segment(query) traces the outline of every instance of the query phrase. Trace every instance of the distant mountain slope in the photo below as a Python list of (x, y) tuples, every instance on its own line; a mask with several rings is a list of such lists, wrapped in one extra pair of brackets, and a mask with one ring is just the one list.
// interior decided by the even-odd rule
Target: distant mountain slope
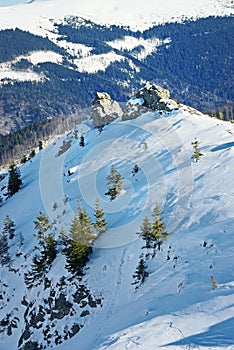
[(36, 36), (18, 29), (1, 31), (0, 75), (1, 91), (0, 102), (1, 130), (3, 134), (17, 127), (23, 127), (36, 120), (43, 120), (49, 117), (69, 115), (78, 111), (80, 107), (89, 107), (96, 91), (108, 90), (113, 98), (120, 101), (130, 96), (135, 88), (141, 86), (142, 82), (153, 81), (170, 88), (173, 95), (183, 102), (205, 111), (214, 111), (213, 113), (219, 115), (219, 108), (226, 104), (224, 119), (233, 119), (233, 59), (234, 55), (232, 42), (233, 34), (233, 17), (212, 18), (202, 19), (193, 22), (189, 21), (181, 24), (167, 24), (153, 27), (143, 32), (134, 32), (128, 28), (114, 26), (108, 27), (91, 22), (78, 17), (70, 16), (60, 22), (55, 22), (49, 34), (50, 39)]
[(0, 27), (4, 29), (17, 27), (37, 34), (45, 33), (50, 23), (50, 19), (61, 19), (67, 15), (71, 15), (80, 16), (100, 24), (112, 24), (128, 26), (135, 30), (144, 30), (156, 24), (168, 22), (177, 22), (186, 19), (192, 19), (203, 18), (211, 16), (224, 16), (233, 14), (233, 0), (190, 0), (189, 2), (184, 0), (165, 0), (162, 4), (161, 0), (145, 0), (144, 5), (140, 6), (133, 0), (126, 1), (122, 0), (108, 1), (110, 0), (98, 0), (94, 2), (90, 0), (81, 0), (78, 2), (75, 0), (37, 0), (30, 4), (24, 4), (0, 9), (1, 22)]
[[(7, 214), (14, 221), (15, 227), (13, 238), (8, 238), (10, 262), (6, 262), (1, 248), (0, 305), (0, 350), (7, 350), (38, 350), (42, 348), (63, 350), (78, 349), (86, 350), (95, 349), (177, 349), (192, 348), (198, 350), (208, 347), (214, 349), (231, 350), (234, 342), (232, 329), (233, 323), (233, 195), (232, 175), (234, 168), (234, 126), (231, 122), (219, 121), (184, 105), (172, 112), (158, 111), (149, 111), (134, 120), (124, 122), (119, 119), (101, 130), (93, 127), (91, 121), (87, 120), (80, 124), (70, 133), (59, 138), (20, 168), (22, 175), (23, 187), (11, 198), (6, 197), (7, 175), (1, 182), (1, 195), (3, 202), (0, 208), (0, 227), (2, 231)], [(63, 227), (68, 235), (78, 203), (87, 210), (93, 223), (96, 197), (100, 200), (108, 224), (107, 229), (95, 242), (93, 253), (82, 277), (76, 278), (68, 271), (60, 234)], [(32, 260), (39, 252), (34, 224), (40, 210), (47, 215), (56, 239), (59, 243), (57, 256), (42, 279), (36, 279), (31, 287), (26, 284), (25, 273), (32, 271), (28, 277), (33, 277)], [(143, 248), (146, 243), (137, 234), (146, 214), (151, 219), (156, 201), (163, 212), (163, 218), (169, 235), (154, 253), (151, 248)], [(107, 189), (106, 180), (112, 165), (119, 171), (123, 178), (123, 188), (120, 195), (111, 202), (105, 194)], [(141, 257), (145, 260), (148, 275), (142, 285), (136, 285), (134, 276)], [(196, 136), (200, 143), (201, 156), (197, 163), (191, 159), (194, 150), (191, 144)], [(80, 135), (84, 135), (85, 147), (80, 146)], [(133, 175), (133, 168), (136, 163), (140, 169)], [(211, 275), (218, 282), (212, 287)]]

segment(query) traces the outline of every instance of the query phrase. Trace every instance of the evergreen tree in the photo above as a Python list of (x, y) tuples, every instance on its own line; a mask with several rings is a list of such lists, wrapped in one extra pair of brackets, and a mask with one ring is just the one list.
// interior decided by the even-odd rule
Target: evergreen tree
[(81, 135), (79, 144), (82, 148), (83, 147), (85, 146), (85, 142), (84, 137), (85, 136)]
[(25, 239), (22, 233), (20, 231), (18, 239), (18, 248), (20, 248), (24, 245)]
[(43, 143), (40, 139), (38, 146), (40, 152), (43, 148)]
[(111, 201), (115, 199), (117, 195), (118, 195), (121, 193), (122, 187), (122, 181), (123, 179), (120, 173), (112, 166), (111, 169), (111, 171), (106, 180), (107, 180), (106, 182), (108, 189), (108, 190), (105, 194), (105, 195), (109, 195)]
[(96, 218), (96, 223), (95, 221), (94, 226), (99, 235), (105, 232), (106, 230), (106, 225), (107, 225), (106, 221), (104, 217), (104, 213), (102, 208), (100, 208), (100, 203), (98, 199), (96, 199), (95, 210), (96, 208), (94, 215)]
[(132, 171), (133, 175), (133, 176), (138, 173), (139, 169), (138, 165), (136, 163), (133, 168), (133, 173)]
[(9, 170), (8, 188), (8, 194), (11, 196), (15, 194), (15, 193), (19, 191), (19, 190), (22, 185), (22, 183), (20, 171), (15, 165), (13, 161), (10, 165)]
[[(70, 230), (71, 236), (74, 240), (76, 240), (83, 244), (90, 245), (92, 245), (95, 235), (93, 231), (93, 229), (91, 221), (86, 210), (81, 208), (80, 204), (78, 207), (78, 217), (75, 215), (73, 224), (76, 224), (76, 229), (74, 230)], [(78, 222), (77, 224), (77, 220), (78, 218)]]
[(49, 269), (52, 263), (55, 259), (57, 255), (57, 243), (54, 236), (54, 233), (48, 232), (52, 228), (47, 217), (44, 213), (40, 212), (38, 216), (36, 221), (34, 221), (35, 227), (37, 231), (36, 237), (38, 241), (39, 247), (39, 252), (33, 257), (32, 262), (31, 270), (25, 273), (24, 279), (25, 277), (25, 282), (29, 288), (36, 286), (44, 282), (44, 288), (47, 288), (49, 282), (46, 276)]
[(36, 153), (35, 149), (33, 149), (30, 154), (29, 157), (29, 159), (33, 159), (31, 158), (35, 157)]
[(66, 194), (65, 195), (63, 199), (64, 206), (65, 205), (66, 205), (69, 199), (68, 198)]
[(139, 233), (146, 242), (146, 246), (142, 248), (153, 249), (153, 253), (152, 257), (154, 257), (155, 255), (156, 246), (160, 251), (160, 247), (163, 241), (163, 239), (167, 238), (168, 234), (165, 230), (164, 225), (162, 214), (162, 210), (161, 212), (156, 204), (154, 209), (153, 218), (153, 223), (149, 220), (148, 216), (145, 217), (143, 222), (140, 228), (140, 232)]
[(48, 265), (51, 265), (52, 263), (55, 259), (57, 255), (57, 243), (54, 236), (54, 233), (49, 233), (46, 239), (46, 248), (45, 253), (46, 257), (46, 261)]
[(192, 158), (195, 162), (199, 162), (198, 161), (203, 154), (200, 152), (200, 148), (199, 147), (200, 141), (198, 141), (195, 137), (195, 139), (192, 143), (192, 144), (194, 151), (193, 156), (192, 154)]
[(26, 272), (24, 275), (24, 279), (27, 286), (29, 288), (35, 287), (41, 284), (46, 278), (47, 268), (46, 259), (44, 254), (38, 254), (33, 257), (32, 262), (31, 270)]
[(135, 278), (135, 282), (132, 284), (138, 284), (138, 286), (137, 285), (136, 289), (139, 288), (139, 285), (143, 284), (145, 282), (146, 276), (147, 278), (149, 274), (148, 273), (146, 270), (147, 267), (143, 258), (141, 258), (137, 267), (135, 274), (132, 276)]
[(148, 216), (146, 216), (141, 226), (140, 227), (140, 233), (139, 233), (146, 242), (146, 248), (151, 248), (152, 236), (152, 223), (150, 221)]
[(6, 265), (10, 266), (9, 265), (11, 261), (9, 253), (9, 247), (8, 243), (7, 234), (4, 232), (3, 231), (0, 235), (0, 262), (2, 266)]
[(212, 289), (216, 289), (218, 286), (218, 284), (214, 276), (211, 276), (212, 285)]
[(92, 252), (92, 246), (95, 235), (94, 236), (92, 225), (86, 210), (83, 210), (79, 204), (77, 212), (72, 222), (70, 230), (70, 237), (67, 243), (68, 243), (64, 251), (66, 256), (67, 264), (66, 268), (75, 275), (83, 275), (83, 268), (88, 260), (89, 256)]
[(49, 220), (47, 216), (42, 212), (40, 210), (39, 214), (36, 219), (38, 220), (34, 221), (35, 227), (36, 231), (37, 229), (37, 234), (34, 235), (37, 237), (40, 247), (41, 245), (44, 249), (45, 251), (46, 246), (46, 233), (52, 228), (49, 222)]
[(9, 216), (10, 215), (7, 215), (4, 222), (3, 232), (7, 235), (9, 239), (13, 239), (14, 238), (15, 226), (14, 222), (13, 222)]
[(54, 202), (53, 207), (54, 212), (58, 207), (58, 206), (57, 202)]
[(153, 217), (154, 219), (152, 225), (152, 237), (155, 241), (159, 242), (163, 238), (167, 238), (168, 234), (165, 230), (164, 225), (162, 214), (163, 214), (162, 211), (159, 210), (158, 205), (156, 205), (153, 211), (154, 211)]
[(62, 246), (62, 251), (64, 254), (69, 244), (70, 238), (67, 234), (65, 230), (62, 228), (60, 232), (59, 238), (59, 242), (58, 244)]
[(28, 159), (27, 159), (26, 155), (24, 155), (21, 160), (21, 162), (20, 160), (21, 164), (25, 164), (26, 163)]

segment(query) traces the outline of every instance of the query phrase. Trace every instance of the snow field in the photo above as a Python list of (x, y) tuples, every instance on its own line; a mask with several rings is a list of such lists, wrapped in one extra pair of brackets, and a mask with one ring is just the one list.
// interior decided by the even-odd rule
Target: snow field
[[(93, 220), (95, 200), (99, 197), (101, 206), (105, 212), (109, 230), (96, 241), (94, 251), (85, 278), (88, 286), (95, 293), (103, 296), (103, 307), (94, 310), (84, 321), (85, 327), (75, 336), (56, 349), (145, 349), (202, 349), (206, 348), (231, 350), (233, 346), (232, 321), (233, 313), (233, 207), (232, 174), (234, 167), (233, 124), (205, 116), (184, 106), (180, 110), (160, 115), (158, 112), (148, 113), (132, 121), (123, 122), (119, 120), (105, 127), (101, 133), (86, 121), (77, 126), (78, 135), (85, 135), (85, 148), (80, 147), (72, 132), (59, 138), (22, 167), (23, 188), (0, 207), (1, 228), (7, 214), (15, 221), (17, 233), (22, 232), (26, 240), (23, 250), (32, 253), (35, 240), (33, 233), (33, 221), (41, 209), (52, 221), (56, 220), (57, 234), (63, 226), (68, 232), (79, 199)], [(131, 283), (141, 254), (145, 253), (142, 240), (136, 235), (145, 215), (151, 216), (156, 201), (164, 212), (163, 216), (169, 236), (154, 258), (145, 259), (149, 276), (137, 291)], [(113, 164), (124, 177), (124, 192), (111, 203), (105, 195), (106, 189), (105, 180)], [(17, 306), (25, 291), (22, 282), (22, 276), (14, 276), (14, 281), (3, 270), (0, 276), (8, 281), (12, 295), (11, 307)], [(65, 273), (63, 260), (60, 255), (49, 272), (55, 282)], [(191, 143), (196, 136), (201, 143), (200, 148), (204, 156), (195, 164), (191, 159), (193, 151)], [(70, 141), (71, 147), (58, 157), (63, 141)], [(215, 276), (219, 288), (212, 290), (211, 276)], [(2, 339), (0, 350), (7, 350), (8, 339)], [(139, 171), (134, 177), (131, 172), (136, 163), (139, 167)], [(66, 205), (62, 202), (65, 195), (70, 199)], [(70, 325), (78, 315), (65, 321)], [(17, 348), (12, 337), (10, 341), (12, 345), (11, 349)], [(53, 202), (58, 202), (58, 208), (53, 210)], [(32, 290), (30, 298), (35, 298), (36, 291)], [(68, 176), (68, 170), (72, 170), (72, 175)], [(13, 294), (13, 284), (17, 292)], [(6, 184), (7, 178), (0, 183)]]

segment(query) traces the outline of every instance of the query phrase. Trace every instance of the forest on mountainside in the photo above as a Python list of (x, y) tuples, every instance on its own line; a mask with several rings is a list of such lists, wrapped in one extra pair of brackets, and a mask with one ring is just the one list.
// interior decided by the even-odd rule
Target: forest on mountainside
[[(107, 91), (112, 98), (120, 102), (127, 101), (129, 97), (147, 81), (163, 86), (171, 91), (171, 97), (200, 110), (226, 120), (233, 120), (234, 84), (234, 49), (232, 42), (234, 34), (233, 17), (213, 17), (180, 23), (169, 23), (155, 26), (143, 32), (133, 32), (129, 28), (114, 26), (107, 27), (74, 17), (68, 17), (63, 24), (55, 24), (55, 30), (62, 39), (68, 42), (81, 43), (93, 48), (90, 54), (99, 54), (114, 51), (125, 58), (121, 61), (111, 63), (105, 70), (90, 74), (86, 72), (82, 73), (75, 70), (72, 62), (73, 56), (47, 38), (43, 38), (18, 29), (0, 31), (0, 62), (12, 60), (20, 55), (39, 50), (49, 50), (59, 53), (63, 56), (63, 64), (49, 63), (42, 63), (35, 65), (24, 59), (12, 64), (12, 68), (21, 71), (29, 68), (35, 72), (46, 77), (43, 82), (23, 82), (5, 83), (0, 86), (0, 117), (2, 128), (1, 133), (19, 130), (33, 124), (36, 128), (37, 120), (41, 122), (55, 117), (59, 119), (76, 114), (83, 108), (90, 107), (97, 91)], [(143, 60), (138, 59), (138, 54), (143, 47), (136, 47), (131, 50), (117, 50), (108, 45), (108, 41), (121, 39), (125, 36), (132, 36), (136, 38), (151, 39), (157, 38), (162, 39), (170, 38), (170, 42), (160, 46)], [(19, 143), (9, 142), (3, 137), (1, 152), (5, 154), (3, 158), (8, 158), (7, 154), (12, 155), (11, 147)]]

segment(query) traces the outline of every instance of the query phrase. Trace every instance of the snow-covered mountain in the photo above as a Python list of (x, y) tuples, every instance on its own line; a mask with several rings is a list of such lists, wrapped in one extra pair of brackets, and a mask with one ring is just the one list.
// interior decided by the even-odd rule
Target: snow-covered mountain
[(24, 1), (20, 4), (10, 6), (0, 8), (1, 21), (0, 26), (1, 29), (18, 27), (25, 30), (39, 34), (44, 32), (51, 19), (62, 19), (67, 15), (80, 16), (98, 23), (124, 25), (138, 30), (148, 28), (154, 24), (159, 23), (180, 21), (186, 18), (201, 18), (211, 16), (220, 16), (233, 14), (233, 0), (190, 0), (189, 2), (185, 0), (166, 0), (163, 2), (159, 0), (146, 0), (143, 4), (139, 4), (134, 0), (125, 1), (121, 0), (110, 1), (106, 0), (87, 1), (83, 0), (78, 1), (74, 0), (37, 0), (30, 3)]
[(159, 1), (147, 0), (141, 7), (134, 1), (112, 1), (38, 0), (33, 2), (25, 1), (9, 6), (0, 7), (0, 134), (5, 135), (16, 129), (26, 127), (38, 120), (43, 121), (53, 117), (71, 116), (82, 108), (90, 106), (95, 91), (105, 89), (109, 91), (115, 99), (124, 101), (131, 95), (134, 88), (138, 89), (143, 84), (150, 81), (169, 88), (181, 102), (217, 116), (222, 115), (224, 119), (233, 119), (233, 47), (232, 43), (233, 33), (233, 2), (229, 0), (221, 1), (194, 0), (190, 1)]
[[(184, 105), (171, 111), (147, 110), (136, 119), (123, 121), (119, 118), (101, 130), (93, 127), (91, 120), (87, 120), (78, 125), (76, 129), (55, 139), (50, 145), (21, 167), (23, 186), (13, 197), (6, 198), (7, 175), (1, 182), (1, 195), (4, 199), (0, 211), (0, 225), (2, 230), (6, 214), (15, 222), (14, 238), (9, 241), (12, 262), (10, 270), (5, 264), (1, 269), (0, 284), (0, 350), (55, 348), (60, 350), (73, 349), (91, 350), (154, 349), (222, 349), (230, 350), (234, 348), (233, 327), (234, 278), (233, 273), (233, 194), (232, 176), (234, 168), (234, 127), (232, 123), (212, 118)], [(95, 242), (94, 249), (81, 280), (71, 279), (71, 274), (65, 269), (65, 259), (60, 249), (47, 275), (49, 283), (46, 288), (43, 283), (29, 290), (24, 283), (24, 273), (30, 270), (36, 241), (34, 223), (39, 211), (45, 212), (53, 226), (57, 238), (62, 227), (68, 232), (77, 207), (77, 200), (87, 211), (93, 222), (96, 197), (100, 200), (108, 224), (107, 229)], [(156, 202), (163, 211), (164, 223), (169, 234), (154, 257), (144, 247), (145, 243), (137, 233), (146, 215), (151, 218)], [(106, 179), (112, 165), (120, 172), (123, 178), (123, 189), (120, 195), (111, 202), (106, 195)], [(143, 284), (136, 287), (133, 276), (142, 256), (145, 260), (148, 276)], [(194, 150), (191, 144), (197, 138), (200, 143), (201, 158), (196, 163), (191, 159)], [(132, 109), (136, 108), (143, 102), (140, 98), (131, 100)], [(85, 147), (80, 146), (80, 135), (85, 138)], [(136, 163), (140, 170), (133, 176), (133, 168)], [(212, 276), (218, 284), (212, 287)]]

